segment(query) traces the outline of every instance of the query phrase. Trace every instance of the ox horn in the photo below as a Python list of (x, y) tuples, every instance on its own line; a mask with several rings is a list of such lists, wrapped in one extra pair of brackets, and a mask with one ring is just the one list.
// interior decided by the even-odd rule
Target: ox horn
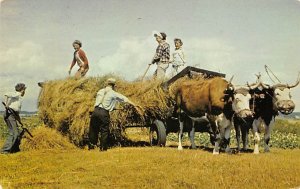
[(44, 82), (38, 82), (38, 86), (42, 88), (44, 86)]
[(260, 84), (263, 88), (268, 89), (272, 88), (271, 87), (270, 85), (266, 84), (265, 84), (262, 82), (260, 82)]
[(250, 87), (248, 88), (252, 90), (258, 87), (261, 83), (262, 82), (257, 82), (250, 85), (247, 81), (247, 86)]
[(295, 84), (293, 85), (288, 85), (287, 83), (287, 87), (290, 88), (296, 87), (299, 83), (300, 81), (300, 71), (298, 74), (298, 78)]
[(231, 84), (234, 77), (234, 74), (229, 81), (230, 85)]
[(228, 83), (228, 87), (231, 88), (229, 89), (234, 91), (235, 90), (233, 85), (232, 82), (232, 81), (234, 77), (234, 74), (230, 79)]

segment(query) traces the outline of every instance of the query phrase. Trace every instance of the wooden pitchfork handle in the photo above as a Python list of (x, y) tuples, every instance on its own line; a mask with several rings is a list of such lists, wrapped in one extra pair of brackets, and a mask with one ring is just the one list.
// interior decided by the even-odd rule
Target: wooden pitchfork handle
[(23, 123), (21, 121), (20, 116), (15, 113), (13, 109), (9, 108), (3, 101), (2, 103), (4, 106), (7, 112), (13, 115), (16, 120), (21, 126), (22, 130), (24, 130), (24, 132), (27, 132), (30, 136), (31, 137), (33, 138), (33, 136), (28, 129), (24, 127)]
[(152, 64), (148, 64), (148, 66), (146, 70), (143, 75), (141, 80), (143, 81), (145, 76), (147, 73), (149, 69)]

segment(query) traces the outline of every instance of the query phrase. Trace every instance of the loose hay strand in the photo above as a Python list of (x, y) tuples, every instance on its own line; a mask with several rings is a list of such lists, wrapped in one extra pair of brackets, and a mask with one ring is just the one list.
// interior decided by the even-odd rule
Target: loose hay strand
[(25, 151), (34, 150), (59, 149), (67, 150), (71, 149), (75, 149), (75, 146), (65, 137), (62, 134), (55, 130), (44, 126), (39, 126), (32, 130), (33, 138), (27, 137), (23, 139), (21, 143), (20, 148)]

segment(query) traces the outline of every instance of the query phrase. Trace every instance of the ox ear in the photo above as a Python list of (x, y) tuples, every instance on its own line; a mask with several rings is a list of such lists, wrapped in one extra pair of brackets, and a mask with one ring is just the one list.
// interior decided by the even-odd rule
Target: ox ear
[(299, 71), (298, 76), (296, 83), (293, 85), (288, 85), (287, 83), (287, 87), (290, 88), (296, 87), (299, 83), (300, 81), (300, 73)]
[(251, 90), (256, 89), (254, 88), (260, 87), (258, 86), (262, 83), (260, 81), (257, 81), (257, 82), (250, 85), (247, 81), (247, 87)]
[(271, 86), (262, 82), (260, 82), (260, 85), (265, 89), (270, 89), (275, 87), (273, 86)]

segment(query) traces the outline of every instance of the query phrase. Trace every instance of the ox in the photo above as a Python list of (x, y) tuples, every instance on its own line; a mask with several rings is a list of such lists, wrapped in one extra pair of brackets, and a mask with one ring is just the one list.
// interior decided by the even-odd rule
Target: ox
[(215, 154), (219, 154), (219, 146), (221, 139), (224, 141), (224, 144), (226, 148), (224, 151), (228, 153), (232, 151), (229, 147), (230, 135), (231, 128), (234, 121), (232, 120), (237, 119), (245, 121), (253, 118), (253, 113), (250, 109), (249, 102), (251, 98), (249, 91), (255, 88), (259, 85), (259, 83), (251, 87), (234, 87), (233, 94), (233, 96), (229, 97), (233, 99), (226, 104), (225, 105), (224, 113), (218, 115), (215, 121), (216, 128), (218, 129), (219, 133), (217, 136), (218, 141), (216, 141), (213, 153)]
[(295, 107), (294, 103), (291, 99), (290, 89), (297, 86), (300, 81), (300, 72), (297, 80), (294, 85), (282, 84), (277, 84), (272, 86), (261, 83), (263, 90), (255, 89), (253, 99), (255, 116), (253, 122), (252, 127), (254, 138), (254, 153), (259, 155), (259, 148), (260, 136), (258, 130), (259, 126), (263, 123), (265, 131), (264, 140), (265, 144), (264, 151), (269, 153), (270, 149), (269, 146), (269, 142), (271, 134), (272, 129), (274, 125), (275, 119), (279, 112), (286, 115), (290, 114), (294, 111)]
[[(248, 95), (248, 101), (245, 103), (238, 100), (237, 103), (232, 103), (232, 97), (234, 97), (234, 93), (238, 91), (238, 90), (235, 91), (231, 82), (232, 78), (229, 82), (221, 78), (217, 77), (211, 79), (199, 81), (191, 80), (186, 82), (179, 87), (176, 93), (176, 103), (178, 107), (179, 115), (180, 128), (179, 137), (179, 142), (178, 149), (182, 151), (182, 143), (181, 139), (183, 130), (183, 121), (181, 117), (181, 112), (184, 112), (187, 116), (191, 118), (192, 122), (192, 128), (189, 135), (190, 137), (192, 148), (196, 148), (194, 141), (194, 137), (195, 127), (194, 129), (195, 122), (205, 118), (205, 115), (208, 114), (207, 118), (208, 118), (211, 124), (213, 132), (217, 134), (219, 130), (227, 136), (225, 138), (229, 139), (230, 130), (231, 126), (231, 119), (234, 113), (244, 116), (248, 116), (252, 115), (252, 114), (249, 108), (249, 101), (250, 97)], [(219, 141), (221, 140), (217, 140), (215, 143), (214, 155), (219, 153), (218, 149)], [(239, 104), (248, 105), (248, 107), (240, 107)], [(220, 135), (218, 135), (218, 139), (220, 139)]]
[(258, 144), (260, 140), (260, 135), (259, 137), (258, 131), (259, 126), (263, 124), (265, 127), (265, 152), (269, 152), (269, 148), (268, 144), (270, 139), (270, 134), (275, 121), (275, 117), (277, 116), (279, 112), (283, 114), (288, 114), (292, 113), (295, 107), (294, 103), (291, 99), (290, 93), (290, 89), (297, 86), (299, 83), (299, 75), (296, 84), (292, 86), (288, 85), (278, 84), (271, 86), (262, 83), (260, 79), (260, 75), (257, 75), (260, 87), (258, 87), (250, 91), (252, 95), (250, 102), (255, 115), (253, 118), (240, 120), (240, 118), (234, 118), (234, 124), (236, 132), (236, 137), (239, 151), (241, 150), (240, 145), (240, 133), (242, 133), (243, 150), (247, 152), (248, 146), (248, 133), (250, 128), (253, 128), (254, 140), (255, 144), (254, 153), (258, 155), (259, 151)]
[[(241, 151), (240, 142), (241, 144), (241, 134), (242, 132), (243, 151), (247, 151), (248, 147), (248, 136), (249, 130), (252, 126), (252, 125), (254, 118), (253, 116), (243, 117), (234, 115), (233, 120), (234, 125), (236, 134), (237, 146), (238, 151)], [(250, 85), (247, 83), (248, 88), (250, 89), (249, 93), (251, 94), (250, 105), (251, 110), (254, 111), (253, 108), (253, 99), (254, 93), (253, 95), (254, 90), (258, 88), (261, 84), (260, 75), (257, 75), (258, 78), (255, 84)]]

